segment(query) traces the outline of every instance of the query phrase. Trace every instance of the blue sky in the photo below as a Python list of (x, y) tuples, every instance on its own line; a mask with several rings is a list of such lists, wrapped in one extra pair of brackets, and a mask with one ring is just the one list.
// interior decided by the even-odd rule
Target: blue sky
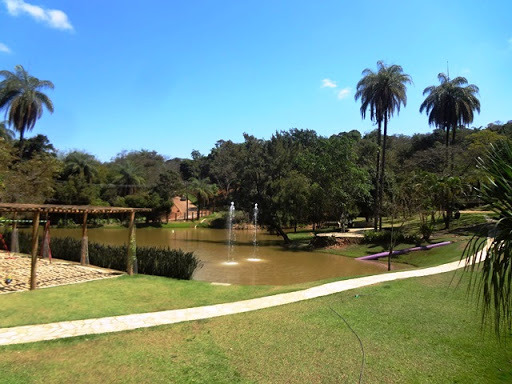
[(53, 0), (0, 0), (0, 68), (13, 71), (16, 64), (22, 64), (33, 76), (54, 82), (56, 88), (47, 92), (54, 102), (55, 114), (45, 113), (29, 136), (42, 132), (61, 152), (80, 148), (106, 162), (123, 150), (152, 149), (168, 157), (189, 157), (194, 148), (206, 155), (219, 139), (242, 142), (244, 131), (260, 138), (269, 138), (275, 131), (296, 128), (312, 129), (325, 136), (356, 129), (363, 133), (374, 129), (370, 121), (361, 119), (358, 103), (354, 101), (355, 88), (365, 67), (375, 70), (377, 60), (401, 65), (414, 82), (408, 89), (408, 104), (390, 121), (389, 134), (431, 132), (426, 115), (418, 113), (424, 87), (438, 83), (437, 74), (446, 71), (448, 61), (450, 77), (463, 76), (480, 88), (481, 114), (476, 116), (473, 126), (484, 126), (491, 122), (512, 120), (512, 93), (512, 2), (508, 0), (381, 1), (309, 0), (217, 0), (161, 1), (101, 0), (75, 1)]

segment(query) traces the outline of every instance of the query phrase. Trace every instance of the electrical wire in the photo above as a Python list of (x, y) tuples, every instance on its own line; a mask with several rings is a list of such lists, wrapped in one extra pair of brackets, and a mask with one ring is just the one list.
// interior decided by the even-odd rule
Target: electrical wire
[(329, 309), (336, 314), (339, 318), (343, 320), (343, 321), (348, 327), (356, 337), (358, 340), (361, 348), (362, 354), (362, 359), (360, 372), (359, 379), (358, 383), (361, 384), (362, 382), (364, 372), (365, 360), (365, 354), (364, 347), (362, 341), (358, 335), (342, 315), (340, 314), (330, 306), (329, 305)]

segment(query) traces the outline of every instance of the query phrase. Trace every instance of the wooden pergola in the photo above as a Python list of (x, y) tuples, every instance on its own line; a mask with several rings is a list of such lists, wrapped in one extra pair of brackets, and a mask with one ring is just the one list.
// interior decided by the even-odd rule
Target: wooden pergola
[(0, 213), (14, 213), (13, 228), (14, 232), (16, 229), (16, 217), (18, 213), (33, 213), (32, 226), (31, 259), (31, 267), (30, 290), (36, 289), (36, 277), (39, 225), (41, 214), (60, 213), (83, 214), (82, 231), (82, 247), (80, 261), (81, 265), (88, 265), (88, 260), (87, 219), (89, 214), (99, 214), (122, 213), (129, 214), (129, 221), (128, 248), (126, 257), (127, 265), (127, 273), (131, 276), (134, 272), (134, 262), (136, 261), (135, 246), (135, 212), (149, 212), (152, 210), (148, 208), (103, 207), (99, 206), (77, 205), (27, 204), (9, 203), (0, 203)]

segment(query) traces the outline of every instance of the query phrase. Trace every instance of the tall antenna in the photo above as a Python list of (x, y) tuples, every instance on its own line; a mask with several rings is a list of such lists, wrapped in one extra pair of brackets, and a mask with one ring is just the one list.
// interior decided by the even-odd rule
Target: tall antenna
[(449, 69), (448, 60), (447, 63), (447, 73), (448, 81), (450, 79), (449, 74)]

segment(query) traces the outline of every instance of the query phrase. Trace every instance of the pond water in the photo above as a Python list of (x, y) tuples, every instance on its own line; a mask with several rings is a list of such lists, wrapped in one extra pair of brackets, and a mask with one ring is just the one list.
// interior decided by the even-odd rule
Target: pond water
[[(204, 263), (203, 267), (195, 272), (192, 279), (196, 280), (223, 283), (250, 285), (285, 285), (338, 277), (380, 273), (385, 271), (384, 264), (360, 261), (346, 257), (318, 252), (294, 251), (281, 248), (280, 237), (258, 233), (256, 248), (253, 244), (253, 231), (235, 231), (234, 242), (230, 248), (228, 244), (228, 234), (226, 230), (204, 229), (167, 229), (143, 228), (136, 231), (137, 246), (152, 246), (178, 248), (193, 252)], [(88, 230), (89, 242), (94, 242), (112, 245), (119, 245), (127, 243), (128, 229), (97, 228)], [(80, 238), (82, 229), (52, 229), (52, 237), (68, 237)]]

